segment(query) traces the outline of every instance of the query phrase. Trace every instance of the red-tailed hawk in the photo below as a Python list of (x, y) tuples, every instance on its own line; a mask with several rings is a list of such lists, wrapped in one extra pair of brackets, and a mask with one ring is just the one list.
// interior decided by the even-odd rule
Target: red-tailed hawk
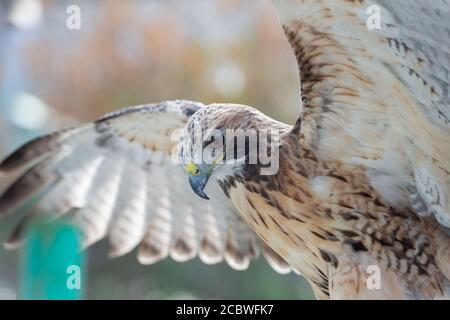
[[(1, 173), (7, 177), (18, 176), (0, 199), (0, 212), (5, 215), (28, 203), (37, 194), (42, 195), (35, 205), (34, 216), (50, 213), (57, 218), (69, 213), (83, 231), (85, 247), (108, 235), (111, 241), (112, 255), (123, 255), (139, 245), (139, 261), (153, 263), (169, 255), (178, 260), (188, 260), (197, 254), (208, 264), (226, 259), (233, 268), (244, 269), (261, 248), (276, 269), (285, 273), (291, 267), (307, 278), (318, 298), (405, 299), (450, 298), (450, 191), (450, 40), (450, 1), (418, 0), (375, 1), (325, 0), (276, 0), (276, 4), (284, 30), (294, 50), (299, 65), (302, 96), (301, 116), (293, 127), (278, 122), (249, 107), (226, 104), (203, 105), (186, 101), (174, 101), (125, 109), (105, 116), (93, 123), (34, 140), (14, 153), (1, 164)], [(261, 160), (260, 135), (255, 146), (245, 142), (243, 150), (232, 147), (213, 152), (209, 162), (204, 162), (204, 150), (218, 142), (227, 141), (227, 131), (237, 133), (232, 141), (248, 141), (245, 131), (268, 132), (271, 137), (266, 146), (278, 165), (274, 174), (260, 174), (268, 165)], [(370, 31), (367, 23), (369, 6), (380, 14), (380, 27)], [(7, 243), (12, 247), (18, 243), (22, 229), (33, 215), (27, 215)], [(380, 287), (369, 286), (370, 270), (379, 270)], [(177, 158), (172, 157), (176, 143), (172, 133), (182, 127)], [(204, 139), (196, 136), (210, 131), (214, 134)], [(189, 184), (196, 194), (210, 201), (202, 200), (189, 191)], [(249, 161), (257, 153), (256, 161)]]

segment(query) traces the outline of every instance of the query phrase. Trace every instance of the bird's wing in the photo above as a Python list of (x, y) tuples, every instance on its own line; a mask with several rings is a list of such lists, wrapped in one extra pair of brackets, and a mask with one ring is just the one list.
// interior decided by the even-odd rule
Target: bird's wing
[(174, 164), (171, 154), (176, 145), (176, 129), (183, 129), (188, 118), (200, 108), (202, 104), (186, 101), (172, 101), (128, 108), (105, 116), (93, 123), (60, 132), (36, 139), (16, 151), (0, 165), (0, 178), (14, 180), (0, 197), (0, 216), (17, 211), (21, 208), (32, 206), (5, 244), (10, 247), (15, 247), (21, 238), (21, 234), (30, 219), (38, 217), (54, 218), (69, 217), (81, 230), (84, 248), (105, 237), (109, 237), (112, 256), (124, 255), (138, 246), (138, 260), (144, 264), (154, 263), (170, 255), (176, 261), (186, 261), (198, 255), (203, 262), (213, 264), (225, 259), (232, 268), (243, 270), (262, 252), (274, 269), (281, 273), (288, 273), (290, 268), (278, 255), (262, 243), (256, 235), (228, 204), (222, 192), (209, 191), (212, 199), (208, 201), (201, 200), (191, 191), (186, 177), (181, 166)]
[[(373, 183), (390, 202), (410, 201), (417, 211), (432, 211), (443, 226), (450, 227), (450, 11), (450, 0), (362, 0), (358, 1), (338, 0), (274, 0), (287, 36), (294, 50), (299, 65), (302, 95), (302, 114), (294, 129), (298, 131), (303, 141), (319, 153), (320, 157), (364, 165), (373, 170)], [(406, 189), (405, 198), (398, 199), (400, 192), (391, 192)]]

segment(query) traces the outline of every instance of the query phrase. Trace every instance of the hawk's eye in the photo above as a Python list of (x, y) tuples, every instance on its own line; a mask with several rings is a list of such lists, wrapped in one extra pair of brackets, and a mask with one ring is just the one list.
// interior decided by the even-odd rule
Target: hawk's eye
[(188, 163), (190, 164), (185, 165), (185, 171), (189, 174), (193, 176), (195, 176), (199, 175), (199, 170), (198, 165), (193, 163)]

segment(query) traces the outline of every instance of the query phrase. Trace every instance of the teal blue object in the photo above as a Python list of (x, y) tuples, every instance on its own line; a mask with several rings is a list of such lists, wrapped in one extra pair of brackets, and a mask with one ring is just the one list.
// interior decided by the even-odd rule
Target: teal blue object
[(28, 229), (26, 235), (27, 239), (21, 251), (20, 272), (20, 294), (22, 299), (57, 300), (74, 300), (83, 298), (85, 273), (85, 259), (83, 253), (79, 250), (80, 246), (79, 234), (76, 228), (63, 222), (53, 222), (42, 221), (32, 223)]

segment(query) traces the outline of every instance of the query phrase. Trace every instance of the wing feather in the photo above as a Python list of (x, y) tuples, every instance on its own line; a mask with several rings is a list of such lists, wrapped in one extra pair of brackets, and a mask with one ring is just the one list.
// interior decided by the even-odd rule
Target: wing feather
[(109, 237), (111, 246), (110, 257), (117, 257), (125, 254), (131, 251), (138, 245), (144, 234), (147, 223), (146, 217), (147, 201), (147, 184), (145, 172), (132, 166), (128, 166), (121, 181), (119, 196), (114, 209), (113, 218), (109, 226)]
[[(301, 119), (293, 130), (301, 133), (305, 143), (318, 154), (319, 158), (338, 160), (367, 167), (370, 181), (385, 199), (395, 206), (402, 206), (415, 196), (407, 191), (418, 192), (420, 197), (444, 227), (450, 227), (450, 36), (450, 0), (366, 0), (358, 1), (336, 0), (274, 0), (286, 33), (297, 58), (300, 72), (303, 105)], [(370, 30), (367, 25), (375, 11), (369, 11), (370, 7), (379, 9), (380, 29)]]
[[(200, 108), (202, 104), (186, 101), (171, 101), (162, 103), (127, 108), (104, 116), (92, 124), (66, 130), (33, 140), (9, 156), (0, 166), (1, 176), (12, 182), (0, 197), (0, 217), (9, 214), (21, 207), (32, 206), (31, 210), (20, 220), (6, 243), (7, 248), (17, 248), (28, 223), (36, 217), (44, 217), (51, 220), (65, 217), (77, 225), (81, 230), (83, 247), (87, 247), (108, 236), (110, 244), (110, 256), (115, 257), (128, 253), (137, 247), (138, 260), (144, 264), (151, 264), (170, 256), (177, 261), (187, 261), (198, 255), (203, 262), (213, 264), (226, 260), (231, 267), (240, 270), (247, 268), (251, 260), (257, 257), (261, 243), (253, 232), (238, 216), (235, 210), (229, 205), (218, 186), (211, 186), (212, 201), (202, 201), (190, 189), (187, 179), (181, 167), (172, 163), (171, 155), (176, 143), (173, 139), (174, 131), (183, 128), (188, 118)], [(284, 272), (288, 270), (284, 261), (272, 252), (268, 257), (275, 270)]]

